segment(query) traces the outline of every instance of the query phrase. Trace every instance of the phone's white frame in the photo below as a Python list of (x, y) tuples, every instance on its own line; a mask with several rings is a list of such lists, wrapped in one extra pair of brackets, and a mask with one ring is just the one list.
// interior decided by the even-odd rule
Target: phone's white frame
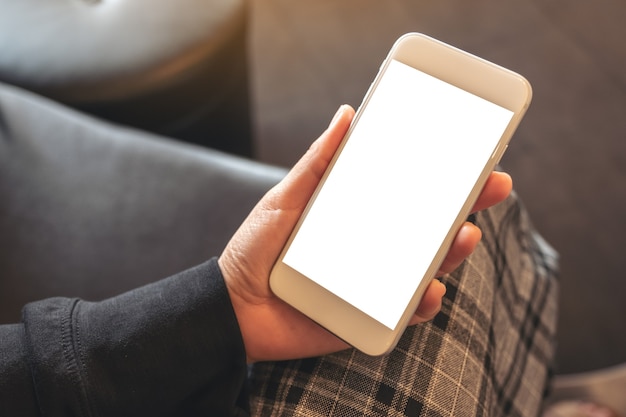
[[(419, 33), (409, 33), (398, 39), (388, 54), (354, 118), (352, 125), (330, 165), (278, 259), (270, 275), (270, 287), (277, 296), (356, 348), (370, 355), (382, 355), (393, 349), (418, 305), (427, 287), (439, 268), (459, 228), (466, 219), (489, 175), (499, 161), (507, 146), (509, 141), (530, 103), (532, 92), (529, 82), (518, 74), (456, 48)], [(395, 329), (391, 330), (282, 262), (284, 256), (307, 212), (354, 127), (386, 69), (392, 59), (396, 60), (512, 111), (514, 114), (489, 162), (484, 168), (472, 192), (467, 199), (442, 246), (407, 307)]]

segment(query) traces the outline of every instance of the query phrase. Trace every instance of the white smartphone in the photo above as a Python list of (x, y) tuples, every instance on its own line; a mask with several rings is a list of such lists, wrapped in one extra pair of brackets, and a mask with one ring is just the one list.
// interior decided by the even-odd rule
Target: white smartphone
[(395, 43), (359, 108), (350, 128), (319, 185), (288, 240), (271, 273), (269, 286), (277, 296), (362, 352), (372, 355), (382, 355), (393, 349), (408, 323), (429, 283), (435, 276), (458, 230), (469, 214), (488, 177), (503, 154), (531, 99), (531, 86), (522, 76), (422, 34), (412, 33), (403, 36)]

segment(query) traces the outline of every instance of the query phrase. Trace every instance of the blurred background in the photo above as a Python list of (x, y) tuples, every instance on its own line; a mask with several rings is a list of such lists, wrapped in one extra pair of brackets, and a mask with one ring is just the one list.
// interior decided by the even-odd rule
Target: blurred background
[(557, 372), (562, 373), (583, 372), (626, 362), (626, 254), (626, 44), (626, 3), (618, 0), (529, 0), (525, 1), (449, 0), (438, 1), (322, 0), (310, 1), (260, 0), (251, 3), (251, 70), (257, 152), (260, 160), (285, 166), (293, 164), (328, 123), (338, 106), (344, 102), (357, 107), (395, 38), (406, 32), (415, 31), (427, 34), (523, 74), (533, 85), (535, 99), (502, 161), (503, 168), (512, 174), (515, 186), (529, 210), (537, 228), (561, 255), (561, 300)]

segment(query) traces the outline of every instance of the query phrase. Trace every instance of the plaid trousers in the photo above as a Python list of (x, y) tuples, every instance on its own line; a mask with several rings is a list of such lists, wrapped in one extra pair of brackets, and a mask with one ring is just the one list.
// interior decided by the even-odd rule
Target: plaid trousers
[(251, 411), (253, 416), (353, 417), (358, 416), (539, 416), (549, 383), (555, 346), (558, 288), (557, 275), (558, 255), (535, 231), (517, 196), (512, 195), (508, 200), (472, 217), (483, 232), (483, 239), (473, 254), (453, 273), (442, 278), (447, 288), (441, 311), (433, 321), (408, 328), (395, 349), (384, 357), (370, 357), (353, 349), (321, 357), (299, 360), (256, 364), (250, 369)]

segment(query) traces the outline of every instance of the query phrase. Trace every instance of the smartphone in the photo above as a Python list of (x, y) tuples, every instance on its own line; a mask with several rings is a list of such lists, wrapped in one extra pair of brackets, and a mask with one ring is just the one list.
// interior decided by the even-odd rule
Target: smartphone
[(270, 276), (270, 287), (277, 296), (365, 354), (382, 355), (393, 349), (407, 325), (429, 283), (435, 276), (457, 232), (462, 225), (529, 105), (532, 96), (530, 84), (520, 75), (422, 34), (410, 33), (397, 40), (387, 56), (356, 114), (351, 126), (275, 264)]

